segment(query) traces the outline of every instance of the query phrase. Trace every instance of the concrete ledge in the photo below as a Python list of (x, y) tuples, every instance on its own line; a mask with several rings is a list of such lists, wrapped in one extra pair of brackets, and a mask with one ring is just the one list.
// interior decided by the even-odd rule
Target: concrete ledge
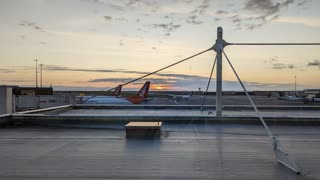
[[(231, 116), (219, 118), (212, 116), (103, 116), (81, 115), (54, 115), (32, 114), (13, 114), (12, 117), (12, 121), (20, 123), (39, 124), (43, 125), (50, 124), (59, 124), (63, 123), (70, 124), (86, 124), (91, 123), (95, 124), (118, 123), (127, 123), (133, 121), (149, 122), (160, 121), (164, 122), (187, 123), (210, 123), (233, 124), (261, 124), (260, 120), (256, 117), (251, 116), (247, 117), (239, 116)], [(302, 118), (290, 117), (264, 117), (264, 119), (268, 124), (283, 125), (320, 125), (320, 118), (310, 118), (306, 117)]]
[(160, 138), (161, 134), (161, 128), (162, 122), (129, 122), (129, 123), (125, 125), (126, 137), (129, 138), (146, 138), (144, 137)]
[[(185, 109), (200, 110), (201, 106), (202, 105), (111, 105), (91, 104), (77, 104), (72, 107), (75, 109)], [(320, 105), (293, 105), (289, 106), (277, 105), (259, 105), (256, 107), (260, 110), (289, 110), (287, 111), (294, 110), (320, 110)], [(250, 105), (224, 105), (222, 110), (254, 110), (252, 106)], [(217, 106), (213, 105), (207, 105), (203, 107), (206, 110), (210, 109), (211, 110), (215, 110)]]
[(0, 115), (0, 126), (5, 126), (11, 123), (12, 122), (11, 118), (11, 114), (4, 114)]
[(68, 108), (72, 108), (72, 104), (68, 105), (58, 106), (47, 108), (37, 109), (33, 110), (18, 112), (14, 113), (17, 114), (30, 114), (34, 113), (45, 112), (57, 110)]

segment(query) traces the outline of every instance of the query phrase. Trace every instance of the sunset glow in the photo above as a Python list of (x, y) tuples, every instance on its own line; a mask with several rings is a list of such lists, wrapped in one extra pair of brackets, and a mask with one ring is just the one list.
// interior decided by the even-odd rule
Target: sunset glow
[[(216, 29), (219, 25), (224, 28), (224, 39), (229, 42), (320, 42), (320, 1), (289, 0), (267, 0), (262, 4), (254, 0), (235, 1), (231, 0), (220, 1), (210, 0), (179, 0), (175, 1), (167, 0), (160, 1), (150, 0), (135, 1), (131, 0), (116, 1), (108, 0), (72, 0), (68, 1), (58, 0), (1, 0), (0, 5), (0, 21), (2, 26), (0, 30), (0, 60), (1, 64), (0, 73), (0, 84), (8, 85), (35, 86), (35, 59), (39, 59), (39, 64), (43, 64), (43, 84), (48, 87), (51, 83), (56, 90), (80, 89), (89, 90), (102, 90), (114, 87), (151, 72), (211, 47), (216, 41)], [(297, 77), (298, 89), (319, 87), (320, 61), (320, 47), (301, 47), (297, 46), (283, 47), (262, 46), (258, 47), (230, 46), (225, 49), (242, 79), (251, 90), (279, 89), (292, 90), (295, 75)], [(173, 67), (140, 81), (136, 84), (127, 85), (124, 89), (131, 90), (139, 88), (140, 84), (148, 80), (153, 84), (150, 89), (159, 90), (190, 90), (205, 89), (215, 56), (212, 51)], [(241, 89), (231, 70), (224, 60), (223, 75), (224, 83), (223, 88), (227, 90), (236, 90)], [(215, 86), (215, 74), (213, 74), (213, 81), (209, 89), (214, 90)]]
[(160, 85), (156, 85), (156, 90), (163, 90), (164, 88)]

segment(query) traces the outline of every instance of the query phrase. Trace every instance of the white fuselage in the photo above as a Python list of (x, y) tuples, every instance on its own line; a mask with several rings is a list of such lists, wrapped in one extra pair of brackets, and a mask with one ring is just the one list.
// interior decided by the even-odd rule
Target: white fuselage
[(174, 100), (187, 100), (191, 98), (193, 96), (189, 95), (176, 95), (171, 98)]
[(108, 96), (98, 96), (94, 97), (90, 96), (83, 96), (82, 99), (82, 103), (85, 104), (132, 104), (131, 102), (127, 100), (120, 97)]
[(302, 101), (303, 99), (303, 98), (292, 96), (282, 96), (278, 98), (281, 100), (296, 101)]

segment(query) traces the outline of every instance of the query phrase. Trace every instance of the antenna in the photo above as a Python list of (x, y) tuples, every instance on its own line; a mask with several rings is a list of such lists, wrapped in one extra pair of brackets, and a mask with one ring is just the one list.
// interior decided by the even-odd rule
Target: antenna
[[(268, 135), (272, 139), (274, 152), (277, 158), (277, 161), (298, 174), (300, 174), (299, 168), (289, 159), (288, 154), (285, 153), (282, 147), (279, 142), (276, 138), (272, 133), (268, 126), (265, 122), (258, 109), (251, 98), (240, 78), (228, 57), (224, 51), (224, 48), (229, 45), (244, 45), (248, 46), (253, 45), (261, 45), (265, 46), (278, 45), (284, 46), (299, 45), (320, 45), (320, 43), (230, 43), (226, 42), (223, 38), (223, 30), (220, 26), (217, 29), (217, 38), (215, 43), (211, 49), (216, 52), (216, 61), (215, 59), (217, 65), (216, 70), (216, 117), (221, 119), (222, 115), (222, 106), (223, 108), (222, 101), (222, 54), (224, 55), (227, 61), (237, 78), (240, 84), (247, 96), (251, 104), (256, 112)], [(211, 72), (209, 80), (208, 85), (209, 86), (212, 74)], [(295, 95), (296, 93), (296, 75), (295, 77)], [(203, 106), (205, 99), (205, 97), (201, 107), (201, 110), (203, 110)], [(214, 65), (212, 69), (213, 72)]]

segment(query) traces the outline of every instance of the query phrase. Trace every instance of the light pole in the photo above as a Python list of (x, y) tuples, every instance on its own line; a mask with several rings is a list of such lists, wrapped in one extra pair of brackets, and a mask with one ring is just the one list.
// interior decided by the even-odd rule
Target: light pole
[(295, 78), (295, 96), (297, 96), (296, 85), (296, 75)]
[(40, 86), (42, 89), (42, 74), (43, 64), (40, 64)]
[(37, 70), (38, 72), (37, 67), (38, 65), (37, 64), (38, 60), (37, 59), (33, 60), (36, 62), (36, 88), (38, 88), (38, 81)]

